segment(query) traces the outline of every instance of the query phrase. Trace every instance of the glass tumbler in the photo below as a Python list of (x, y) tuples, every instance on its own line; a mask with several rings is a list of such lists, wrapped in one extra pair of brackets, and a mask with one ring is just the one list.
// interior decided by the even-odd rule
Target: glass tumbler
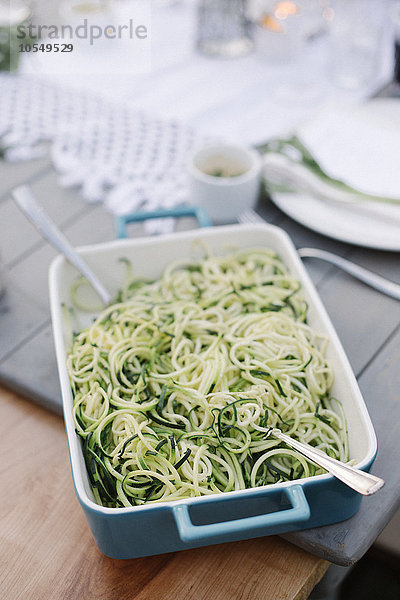
[(330, 32), (330, 69), (333, 82), (342, 89), (355, 90), (372, 83), (378, 72), (382, 54), (382, 49), (384, 22), (384, 4), (377, 0), (333, 0), (332, 4), (334, 17), (331, 23)]
[(200, 0), (198, 10), (197, 47), (203, 54), (229, 58), (239, 57), (247, 54), (252, 49), (253, 44), (251, 24), (246, 14), (246, 0)]

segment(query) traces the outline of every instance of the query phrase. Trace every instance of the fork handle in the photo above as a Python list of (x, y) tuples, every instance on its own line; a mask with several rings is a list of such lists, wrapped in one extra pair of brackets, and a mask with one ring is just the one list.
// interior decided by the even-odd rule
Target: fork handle
[(373, 288), (397, 300), (400, 300), (400, 285), (385, 278), (361, 266), (334, 254), (323, 250), (312, 248), (301, 248), (297, 250), (301, 258), (317, 258), (323, 260), (332, 264), (343, 270)]
[(16, 188), (12, 191), (12, 195), (19, 208), (47, 241), (67, 258), (90, 283), (106, 306), (111, 302), (111, 295), (86, 262), (75, 250), (64, 235), (50, 218), (38, 202), (28, 186), (23, 185)]
[(384, 481), (380, 478), (332, 458), (316, 448), (310, 446), (288, 436), (277, 429), (272, 429), (271, 434), (293, 448), (320, 466), (357, 492), (363, 495), (370, 495), (376, 492), (384, 485)]

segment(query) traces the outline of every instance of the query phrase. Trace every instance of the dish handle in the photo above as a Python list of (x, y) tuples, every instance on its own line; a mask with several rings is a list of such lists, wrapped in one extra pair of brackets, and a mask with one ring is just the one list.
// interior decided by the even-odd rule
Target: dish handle
[[(172, 509), (180, 538), (184, 542), (190, 542), (210, 540), (214, 541), (225, 540), (228, 536), (237, 535), (245, 532), (253, 535), (257, 533), (264, 535), (281, 531), (282, 526), (309, 520), (310, 516), (310, 508), (301, 485), (294, 485), (279, 491), (284, 495), (291, 506), (269, 513), (206, 524), (197, 525), (193, 523), (190, 513), (190, 509), (193, 503), (187, 502), (175, 505)], [(229, 505), (232, 501), (237, 502), (237, 497), (232, 498), (223, 498), (224, 514), (229, 516)], [(259, 496), (260, 489), (245, 497), (249, 499)], [(209, 498), (211, 503), (221, 499), (221, 496)], [(272, 492), (276, 495), (276, 489)], [(264, 499), (267, 494), (263, 494)]]
[(141, 222), (151, 219), (189, 217), (195, 217), (200, 228), (211, 226), (211, 222), (205, 209), (201, 206), (187, 206), (185, 205), (172, 208), (138, 212), (115, 217), (115, 226), (117, 238), (127, 238), (127, 227), (128, 223)]

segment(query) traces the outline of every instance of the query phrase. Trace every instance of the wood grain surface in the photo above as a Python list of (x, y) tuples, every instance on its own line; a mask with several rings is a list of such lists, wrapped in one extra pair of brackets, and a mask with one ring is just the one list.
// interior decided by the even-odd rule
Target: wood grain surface
[(170, 600), (305, 600), (330, 564), (275, 536), (126, 561), (110, 559), (101, 554), (96, 546), (74, 493), (70, 471), (66, 438), (62, 419), (0, 387), (0, 405), (2, 428), (0, 439), (0, 506), (0, 598), (7, 600), (76, 600)]

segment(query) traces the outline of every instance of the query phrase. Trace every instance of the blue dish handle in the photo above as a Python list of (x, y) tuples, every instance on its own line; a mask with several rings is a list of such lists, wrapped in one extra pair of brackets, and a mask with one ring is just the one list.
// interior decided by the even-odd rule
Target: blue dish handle
[[(190, 503), (178, 504), (172, 508), (181, 541), (190, 542), (224, 539), (228, 536), (239, 534), (245, 531), (250, 531), (253, 533), (264, 530), (268, 528), (277, 528), (283, 525), (305, 521), (309, 520), (310, 514), (310, 508), (301, 485), (293, 485), (282, 490), (291, 504), (291, 508), (260, 515), (241, 518), (234, 520), (202, 525), (193, 525), (190, 515)], [(255, 493), (259, 496), (260, 489), (248, 494), (247, 498), (254, 497)], [(229, 498), (225, 497), (223, 501), (229, 503)], [(229, 509), (227, 505), (227, 514), (229, 514)], [(214, 503), (216, 499), (214, 495), (213, 499)], [(237, 502), (237, 496), (233, 499)], [(220, 499), (221, 495), (216, 497)]]
[(178, 206), (178, 207), (133, 213), (116, 217), (115, 220), (116, 233), (118, 238), (127, 238), (127, 224), (135, 222), (142, 222), (149, 219), (163, 218), (167, 218), (171, 217), (175, 218), (191, 216), (196, 218), (200, 228), (209, 227), (212, 225), (205, 209), (200, 206)]

